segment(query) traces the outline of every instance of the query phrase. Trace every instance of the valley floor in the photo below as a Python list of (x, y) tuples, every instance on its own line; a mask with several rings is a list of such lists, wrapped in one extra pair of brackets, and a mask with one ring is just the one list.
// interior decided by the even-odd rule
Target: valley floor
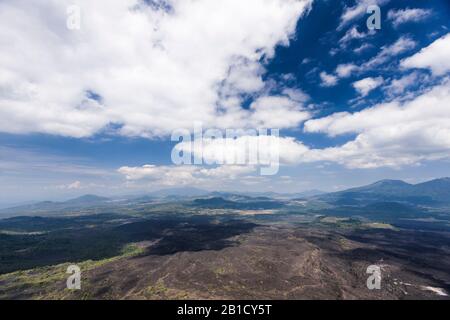
[[(226, 239), (211, 239), (209, 246), (188, 248), (183, 246), (185, 242), (195, 243), (197, 230), (183, 233), (181, 239), (169, 232), (164, 238), (136, 242), (116, 257), (95, 261), (85, 261), (78, 264), (82, 271), (82, 289), (73, 291), (66, 289), (67, 263), (0, 275), (0, 299), (7, 299), (447, 299), (450, 291), (450, 237), (448, 233), (395, 230), (388, 228), (359, 229), (337, 227), (333, 225), (271, 225), (267, 224), (236, 232)], [(369, 275), (365, 272), (370, 264), (379, 266), (382, 272), (381, 290), (368, 290), (366, 282)]]

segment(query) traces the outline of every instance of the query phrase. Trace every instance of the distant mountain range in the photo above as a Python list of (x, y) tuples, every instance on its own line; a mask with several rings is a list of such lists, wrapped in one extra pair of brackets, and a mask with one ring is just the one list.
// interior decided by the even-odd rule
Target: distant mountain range
[(252, 198), (245, 201), (233, 201), (229, 200), (219, 197), (212, 197), (214, 198), (198, 199), (194, 200), (192, 204), (193, 206), (198, 207), (210, 209), (224, 209), (247, 210), (256, 210), (277, 209), (283, 207), (283, 203), (279, 201), (272, 200), (268, 198)]
[(73, 199), (61, 202), (47, 201), (24, 205), (0, 210), (0, 216), (27, 215), (39, 215), (49, 212), (68, 211), (86, 208), (107, 207), (113, 207), (119, 204), (150, 204), (157, 201), (184, 201), (192, 205), (205, 208), (242, 209), (246, 210), (257, 209), (273, 209), (280, 208), (283, 204), (292, 200), (312, 200), (324, 202), (337, 206), (357, 206), (361, 207), (368, 206), (372, 208), (389, 205), (396, 203), (412, 206), (450, 206), (450, 178), (443, 178), (417, 184), (410, 184), (400, 180), (382, 180), (369, 185), (331, 193), (326, 193), (316, 190), (292, 194), (281, 194), (270, 192), (246, 192), (242, 193), (218, 192), (212, 192), (195, 188), (178, 188), (166, 189), (139, 196), (131, 196), (119, 198), (110, 198), (93, 195), (86, 195)]
[(4, 215), (8, 216), (20, 214), (21, 215), (37, 214), (44, 213), (50, 211), (55, 212), (53, 211), (62, 210), (79, 209), (107, 204), (113, 201), (109, 198), (92, 195), (85, 195), (80, 197), (61, 202), (49, 201), (45, 201), (28, 204), (0, 210), (0, 215)]
[(410, 184), (400, 180), (385, 180), (379, 181), (370, 185), (317, 196), (316, 198), (326, 202), (344, 205), (355, 205), (380, 201), (387, 202), (403, 202), (415, 205), (450, 205), (450, 178), (442, 178), (418, 184)]
[(94, 195), (85, 195), (80, 197), (63, 202), (63, 203), (67, 205), (70, 204), (79, 205), (94, 204), (106, 202), (111, 201), (111, 199), (110, 198), (102, 197)]

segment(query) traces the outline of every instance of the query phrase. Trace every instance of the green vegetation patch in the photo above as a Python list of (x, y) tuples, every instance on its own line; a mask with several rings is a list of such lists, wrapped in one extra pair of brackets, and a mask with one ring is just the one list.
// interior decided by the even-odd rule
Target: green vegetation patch
[(75, 264), (80, 267), (82, 273), (95, 269), (109, 263), (125, 258), (139, 255), (143, 253), (145, 249), (137, 244), (132, 243), (124, 246), (121, 251), (121, 255), (110, 258), (99, 260), (90, 260), (74, 263), (65, 263), (52, 266), (41, 267), (28, 270), (18, 271), (2, 275), (0, 275), (0, 299), (7, 299), (16, 297), (27, 296), (33, 296), (33, 298), (57, 299), (61, 299), (71, 293), (67, 290), (60, 291), (57, 287), (58, 284), (64, 285), (60, 288), (65, 288), (64, 282), (69, 275), (66, 273), (68, 266)]

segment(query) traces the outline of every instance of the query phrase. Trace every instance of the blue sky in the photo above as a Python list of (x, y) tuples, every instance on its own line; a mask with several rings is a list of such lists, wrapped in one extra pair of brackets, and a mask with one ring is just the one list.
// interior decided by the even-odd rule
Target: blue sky
[[(449, 59), (441, 52), (450, 52), (450, 4), (447, 0), (309, 1), (249, 1), (245, 4), (234, 1), (217, 2), (222, 11), (218, 13), (204, 1), (152, 1), (173, 9), (168, 11), (133, 0), (112, 2), (111, 9), (100, 10), (87, 1), (75, 1), (81, 9), (81, 27), (79, 31), (65, 30), (65, 4), (26, 5), (20, 1), (6, 1), (1, 4), (0, 36), (10, 39), (12, 45), (0, 42), (0, 111), (0, 206), (28, 200), (63, 199), (87, 193), (106, 195), (141, 193), (166, 187), (193, 186), (213, 190), (298, 192), (309, 189), (336, 190), (388, 178), (417, 182), (450, 175), (450, 141)], [(192, 128), (195, 120), (203, 122), (204, 128), (259, 127), (280, 128), (283, 148), (281, 169), (276, 176), (262, 177), (254, 169), (205, 167), (192, 169), (176, 168), (171, 161), (171, 152), (176, 144), (169, 135), (178, 128)], [(372, 3), (381, 5), (381, 30), (367, 30), (365, 8)], [(123, 20), (107, 27), (96, 20), (96, 15), (112, 19), (125, 11)], [(16, 24), (18, 16), (39, 25)], [(209, 18), (205, 13), (214, 10)], [(35, 15), (42, 11), (48, 15)]]

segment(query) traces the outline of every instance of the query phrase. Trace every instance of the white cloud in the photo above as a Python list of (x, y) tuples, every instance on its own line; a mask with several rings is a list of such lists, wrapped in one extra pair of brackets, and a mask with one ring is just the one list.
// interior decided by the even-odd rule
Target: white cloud
[(406, 89), (416, 84), (419, 78), (419, 74), (416, 72), (414, 72), (397, 79), (393, 79), (387, 87), (386, 85), (386, 90), (391, 96), (394, 95), (399, 95), (404, 93)]
[[(349, 76), (353, 73), (360, 73), (368, 70), (377, 68), (382, 65), (390, 61), (392, 58), (404, 53), (416, 47), (417, 43), (413, 40), (407, 37), (401, 36), (397, 41), (390, 45), (383, 46), (377, 55), (371, 59), (359, 66), (352, 63), (342, 64), (338, 65), (336, 69), (336, 75), (340, 78), (344, 78)], [(355, 53), (359, 53), (372, 45), (369, 44), (365, 44), (360, 47), (354, 50)]]
[(333, 114), (327, 117), (311, 120), (305, 123), (305, 132), (321, 132), (333, 136), (344, 134), (358, 134), (355, 139), (341, 146), (307, 152), (308, 160), (318, 160), (338, 162), (352, 168), (371, 168), (387, 166), (394, 167), (416, 164), (426, 160), (450, 159), (450, 110), (448, 106), (450, 102), (450, 79), (413, 99), (403, 102), (395, 101), (384, 103), (353, 113), (345, 112)]
[(369, 35), (368, 34), (361, 32), (360, 33), (356, 27), (352, 27), (352, 28), (348, 30), (345, 34), (339, 41), (340, 44), (345, 47), (349, 42), (355, 39), (359, 39), (364, 38)]
[(222, 89), (221, 93), (227, 95), (233, 95), (234, 92), (244, 92), (251, 93), (256, 92), (264, 88), (264, 83), (261, 76), (264, 72), (264, 70), (260, 64), (256, 62), (252, 61), (245, 61), (247, 62), (236, 63), (230, 68), (228, 76)]
[(361, 69), (374, 68), (382, 64), (387, 62), (391, 58), (399, 55), (412, 49), (416, 47), (417, 43), (413, 40), (407, 37), (401, 36), (396, 42), (392, 44), (387, 46), (383, 46), (380, 52), (373, 58), (364, 64)]
[(372, 47), (373, 47), (373, 45), (366, 43), (365, 43), (360, 46), (354, 49), (353, 50), (354, 53), (359, 54)]
[(72, 183), (67, 186), (68, 189), (79, 189), (83, 186), (82, 185), (80, 181), (76, 181)]
[(389, 2), (391, 0), (356, 0), (356, 5), (349, 7), (346, 6), (340, 18), (340, 24), (337, 29), (342, 29), (346, 25), (353, 21), (362, 17), (367, 12), (367, 8), (371, 5), (376, 5), (381, 6)]
[(331, 87), (337, 85), (338, 81), (338, 79), (335, 75), (326, 73), (325, 71), (324, 71), (320, 73), (320, 77), (321, 81), (322, 81), (321, 86), (326, 87)]
[(405, 59), (401, 61), (401, 66), (405, 68), (426, 68), (431, 69), (434, 75), (440, 76), (445, 74), (450, 71), (450, 32), (448, 34), (436, 40), (431, 44), (428, 47), (424, 48), (414, 55)]
[[(297, 21), (308, 8), (310, 1), (284, 0), (219, 0), (212, 2), (208, 0), (167, 0), (171, 10), (156, 9), (137, 0), (112, 0), (107, 3), (84, 0), (38, 1), (13, 0), (0, 2), (0, 120), (1, 132), (20, 133), (36, 132), (77, 137), (86, 137), (98, 132), (111, 123), (121, 125), (120, 134), (130, 136), (147, 136), (164, 135), (176, 128), (185, 127), (190, 128), (195, 121), (201, 121), (209, 127), (254, 126), (253, 120), (261, 121), (251, 111), (240, 108), (239, 94), (256, 92), (264, 86), (262, 76), (265, 71), (260, 61), (273, 56), (276, 45), (286, 45), (295, 31)], [(75, 3), (81, 6), (81, 30), (72, 32), (66, 28), (66, 9)], [(92, 98), (88, 91), (94, 92), (101, 96), (101, 101)], [(288, 115), (293, 116), (292, 108), (287, 108)]]
[(349, 63), (347, 64), (341, 64), (337, 66), (336, 70), (336, 74), (341, 78), (346, 78), (350, 76), (351, 76), (354, 71), (358, 70), (358, 66), (354, 65), (356, 64)]
[(253, 173), (257, 170), (251, 166), (242, 166), (226, 165), (213, 168), (205, 168), (201, 166), (188, 165), (176, 166), (167, 166), (145, 165), (140, 167), (130, 167), (126, 166), (118, 169), (118, 172), (125, 176), (127, 180), (131, 182), (140, 181), (152, 182), (153, 184), (161, 186), (197, 185), (198, 185), (207, 183), (213, 181), (217, 182), (221, 180), (223, 181), (234, 180), (251, 173)]
[[(294, 101), (291, 97), (285, 96), (263, 96), (254, 101), (251, 105), (250, 108), (253, 112), (251, 119), (256, 128), (277, 128), (296, 127), (304, 121), (310, 118), (310, 113), (305, 111), (300, 107), (299, 103)], [(303, 98), (292, 92), (292, 97), (300, 99)]]
[(257, 165), (264, 166), (275, 162), (279, 162), (283, 164), (292, 164), (297, 162), (308, 150), (308, 148), (291, 137), (279, 137), (271, 135), (262, 135), (256, 136), (244, 135), (235, 139), (228, 138), (210, 139), (204, 139), (202, 144), (181, 142), (176, 146), (176, 150), (195, 155), (196, 158), (202, 159), (204, 163), (217, 164), (247, 164), (252, 166)]
[(427, 160), (450, 160), (450, 112), (448, 108), (450, 101), (450, 79), (428, 91), (412, 99), (405, 101), (400, 99), (387, 103), (382, 103), (355, 113), (344, 112), (338, 113), (322, 118), (310, 120), (305, 123), (305, 131), (309, 133), (324, 133), (330, 136), (335, 136), (345, 134), (356, 134), (356, 138), (340, 146), (331, 147), (322, 149), (313, 149), (292, 137), (285, 137), (245, 136), (227, 143), (220, 140), (208, 141), (203, 150), (195, 148), (183, 143), (176, 146), (181, 150), (198, 155), (202, 155), (204, 159), (217, 160), (217, 156), (222, 154), (235, 155), (242, 151), (242, 146), (257, 145), (270, 139), (271, 146), (277, 146), (266, 150), (271, 158), (276, 155), (282, 165), (297, 165), (302, 163), (321, 162), (334, 162), (350, 168), (360, 168), (397, 167), (415, 165)]
[(368, 77), (353, 83), (353, 87), (358, 91), (361, 96), (366, 96), (373, 90), (380, 86), (384, 83), (384, 81), (382, 77), (372, 78), (374, 77)]
[[(57, 185), (53, 188), (55, 188), (58, 190), (67, 190), (71, 191), (76, 190), (86, 189), (88, 186), (83, 185), (80, 181), (74, 181), (74, 182), (66, 184), (63, 184)], [(48, 186), (45, 188), (50, 189), (52, 188), (52, 186)], [(92, 187), (92, 183), (90, 186)]]
[[(326, 117), (306, 121), (304, 130), (308, 133), (322, 133), (332, 136), (347, 134), (356, 134), (355, 138), (343, 145), (321, 149), (313, 149), (292, 137), (260, 136), (242, 136), (236, 139), (217, 139), (203, 141), (203, 146), (182, 142), (176, 148), (206, 161), (220, 161), (225, 155), (234, 161), (239, 154), (247, 151), (250, 146), (264, 146), (265, 153), (258, 163), (248, 162), (249, 167), (253, 169), (257, 166), (277, 158), (282, 165), (297, 165), (302, 163), (323, 162), (334, 162), (350, 168), (359, 168), (398, 167), (416, 165), (428, 160), (450, 160), (450, 97), (450, 78), (425, 92), (409, 100), (398, 99), (387, 103), (382, 103), (358, 112), (339, 112)], [(162, 174), (151, 166), (147, 169), (121, 169), (121, 173), (127, 174), (129, 179), (139, 179), (146, 175), (152, 176), (156, 175), (158, 179), (179, 182), (178, 176), (189, 176), (185, 180), (190, 181), (192, 175), (199, 179), (214, 178), (213, 170), (218, 170), (220, 178), (228, 176), (234, 177), (238, 175), (228, 173), (233, 170), (224, 165), (218, 169), (190, 168), (187, 173), (182, 173), (187, 169), (181, 169), (182, 175), (175, 171), (168, 177), (165, 169)], [(142, 170), (149, 172), (142, 174)]]
[(309, 58), (304, 58), (301, 63), (302, 64), (309, 64), (312, 60)]
[(397, 10), (393, 9), (388, 12), (388, 19), (392, 21), (393, 25), (396, 27), (402, 24), (409, 22), (417, 22), (422, 21), (426, 19), (431, 16), (432, 10), (414, 8), (414, 9), (407, 8), (405, 9), (401, 9)]
[(200, 170), (200, 174), (206, 177), (220, 179), (230, 179), (232, 180), (240, 178), (241, 176), (255, 172), (255, 168), (253, 166), (237, 165), (225, 165), (221, 166), (211, 169), (206, 169), (204, 168)]
[[(368, 41), (370, 40), (368, 39), (376, 33), (374, 30), (369, 30), (366, 32), (360, 32), (356, 26), (351, 27), (353, 28), (348, 29), (342, 37), (338, 42), (339, 43), (339, 47), (331, 49), (330, 54), (332, 56), (336, 55), (339, 52), (343, 50), (347, 50), (350, 45), (351, 44), (356, 40), (364, 39), (366, 43)], [(363, 45), (362, 44), (362, 49), (357, 48), (353, 50), (356, 54), (357, 53), (365, 49), (363, 46), (365, 46), (369, 47), (371, 45), (369, 44), (365, 44)]]
[(154, 181), (158, 183), (170, 185), (185, 184), (191, 183), (194, 179), (194, 175), (199, 169), (199, 167), (189, 166), (165, 166), (145, 165), (141, 167), (130, 167), (126, 166), (118, 169), (118, 172), (126, 176), (126, 179), (132, 181), (146, 179), (144, 180)]
[(304, 92), (300, 90), (296, 89), (286, 88), (288, 89), (284, 89), (282, 93), (287, 96), (292, 100), (298, 103), (304, 103), (310, 100), (311, 99), (309, 95), (308, 95)]

